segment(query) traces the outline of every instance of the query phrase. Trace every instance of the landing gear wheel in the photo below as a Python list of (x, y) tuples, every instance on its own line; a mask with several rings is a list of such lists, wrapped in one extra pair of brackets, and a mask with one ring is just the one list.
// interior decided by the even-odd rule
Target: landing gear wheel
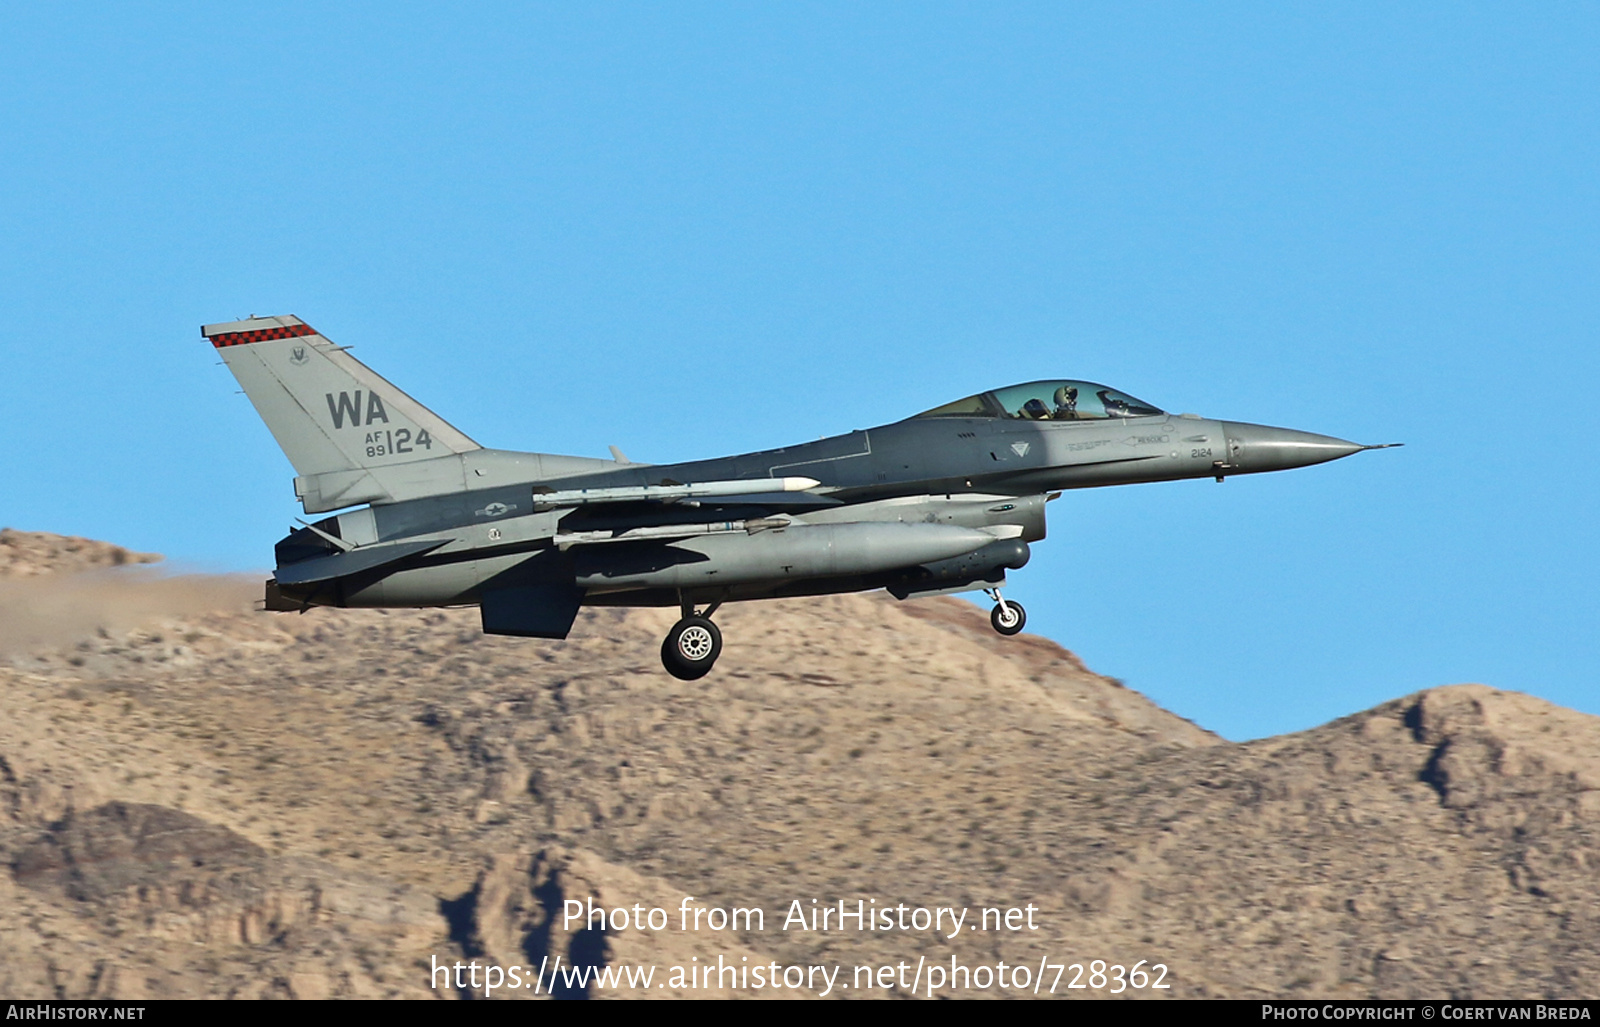
[(700, 616), (688, 616), (676, 623), (663, 641), (661, 655), (664, 667), (670, 674), (682, 680), (695, 680), (710, 672), (720, 653), (723, 644), (720, 631), (710, 619)]
[(1022, 605), (1014, 600), (1006, 600), (1003, 605), (998, 604), (991, 610), (991, 623), (995, 631), (1004, 636), (1012, 636), (1022, 631), (1026, 623), (1026, 612)]

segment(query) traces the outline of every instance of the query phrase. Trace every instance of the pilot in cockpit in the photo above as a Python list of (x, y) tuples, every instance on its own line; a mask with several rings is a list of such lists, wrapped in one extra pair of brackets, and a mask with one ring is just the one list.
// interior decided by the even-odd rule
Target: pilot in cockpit
[(1078, 414), (1076, 408), (1078, 393), (1076, 387), (1064, 385), (1055, 390), (1054, 399), (1056, 408), (1053, 417), (1058, 420), (1069, 420), (1078, 419)]

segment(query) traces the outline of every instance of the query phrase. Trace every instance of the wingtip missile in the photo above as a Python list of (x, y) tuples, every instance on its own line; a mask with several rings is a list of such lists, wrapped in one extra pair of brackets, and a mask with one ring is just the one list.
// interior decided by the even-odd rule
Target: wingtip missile
[(544, 507), (603, 503), (652, 501), (665, 502), (693, 499), (808, 491), (822, 484), (816, 478), (797, 477), (744, 479), (691, 483), (575, 489), (571, 490), (551, 490), (547, 487), (536, 487), (532, 497), (537, 507)]

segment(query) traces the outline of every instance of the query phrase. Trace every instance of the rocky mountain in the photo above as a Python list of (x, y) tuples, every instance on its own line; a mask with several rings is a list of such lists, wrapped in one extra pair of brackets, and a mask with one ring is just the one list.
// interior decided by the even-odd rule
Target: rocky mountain
[[(557, 986), (560, 994), (773, 995), (745, 984), (667, 979), (670, 967), (843, 967), (829, 997), (896, 994), (928, 992), (933, 967), (1064, 966), (1057, 995), (1105, 995), (1105, 989), (1068, 990), (1074, 964), (1164, 965), (1168, 990), (1133, 995), (1571, 997), (1599, 991), (1600, 719), (1475, 684), (1428, 690), (1299, 734), (1232, 745), (1167, 712), (1043, 638), (994, 636), (983, 613), (958, 599), (901, 603), (877, 594), (727, 607), (727, 652), (708, 678), (682, 683), (660, 671), (656, 652), (673, 612), (587, 610), (565, 643), (481, 636), (475, 610), (257, 612), (260, 580), (153, 575), (124, 565), (147, 558), (96, 543), (7, 530), (0, 538), (0, 996), (23, 997), (481, 996), (484, 989), (431, 974), (441, 964), (590, 964), (658, 969), (648, 990), (617, 980)], [(846, 907), (966, 910), (963, 927), (810, 930), (791, 917)], [(591, 899), (606, 910), (662, 910), (663, 923), (583, 928), (562, 915)], [(1011, 984), (956, 991), (974, 997), (1034, 994)], [(763, 911), (762, 924), (727, 922), (733, 908)], [(971, 930), (984, 908), (994, 910), (994, 929)], [(815, 978), (782, 996), (822, 993)], [(493, 997), (536, 997), (503, 986)]]

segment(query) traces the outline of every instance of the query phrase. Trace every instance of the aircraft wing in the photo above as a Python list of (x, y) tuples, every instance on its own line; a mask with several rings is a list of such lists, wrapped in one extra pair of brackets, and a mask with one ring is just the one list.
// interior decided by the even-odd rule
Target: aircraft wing
[(560, 510), (555, 542), (562, 547), (599, 542), (681, 538), (700, 535), (742, 531), (753, 533), (788, 524), (786, 514), (842, 504), (839, 500), (805, 491), (819, 484), (815, 479), (799, 477), (723, 481), (683, 484), (668, 482), (656, 485), (538, 492), (533, 496), (537, 509)]
[[(788, 522), (765, 517), (763, 507), (783, 505), (784, 496), (798, 498), (821, 483), (806, 477), (775, 478), (560, 490), (541, 487), (532, 494), (536, 510), (566, 510), (580, 519), (556, 534), (554, 540), (564, 548), (573, 544), (646, 539), (658, 540), (735, 531), (754, 533)], [(360, 546), (282, 566), (274, 574), (279, 585), (307, 585), (361, 573), (442, 548), (456, 540), (449, 538), (431, 538)], [(662, 524), (658, 518), (661, 506), (687, 501), (691, 509), (703, 499), (720, 508), (728, 500), (742, 508), (740, 514), (755, 513), (713, 522)], [(656, 516), (636, 516), (642, 506), (657, 510)], [(804, 498), (828, 504), (837, 502), (812, 494)], [(326, 536), (313, 526), (315, 534)]]

